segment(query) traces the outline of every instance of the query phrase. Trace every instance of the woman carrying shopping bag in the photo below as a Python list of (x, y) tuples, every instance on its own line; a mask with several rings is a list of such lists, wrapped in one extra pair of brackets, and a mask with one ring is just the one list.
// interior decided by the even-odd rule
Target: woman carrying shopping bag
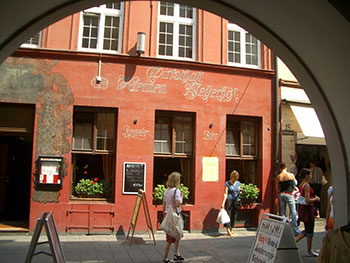
[(225, 183), (225, 187), (224, 196), (222, 204), (221, 209), (225, 208), (230, 218), (230, 222), (223, 225), (227, 228), (227, 232), (228, 236), (236, 236), (236, 235), (232, 230), (232, 228), (234, 228), (238, 210), (240, 205), (240, 201), (239, 197), (240, 187), (241, 183), (238, 181), (239, 177), (239, 173), (235, 170), (231, 172), (230, 176), (230, 180)]
[[(180, 220), (179, 224), (183, 226), (181, 215), (181, 207), (183, 200), (183, 195), (179, 189), (180, 185), (181, 178), (181, 174), (177, 172), (172, 172), (168, 177), (167, 184), (166, 182), (167, 189), (164, 194), (163, 201), (163, 205), (164, 221), (169, 210), (169, 213), (176, 212), (176, 214), (180, 216)], [(178, 229), (179, 231), (179, 237), (175, 238), (166, 233), (166, 240), (167, 242), (164, 249), (163, 263), (170, 263), (174, 261), (169, 260), (168, 256), (171, 244), (174, 243), (175, 245), (175, 254), (173, 258), (175, 262), (182, 261), (185, 259), (180, 255), (179, 248), (179, 242), (183, 236), (182, 229)]]

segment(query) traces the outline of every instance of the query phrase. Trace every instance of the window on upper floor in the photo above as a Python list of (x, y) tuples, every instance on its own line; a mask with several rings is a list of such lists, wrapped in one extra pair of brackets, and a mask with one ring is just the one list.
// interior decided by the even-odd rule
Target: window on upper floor
[(22, 47), (28, 47), (37, 48), (41, 46), (41, 39), (42, 33), (41, 31), (37, 33), (31, 37), (20, 46)]
[(92, 8), (82, 11), (81, 18), (79, 40), (79, 50), (82, 50), (95, 52), (120, 53), (122, 45), (122, 33), (123, 11), (123, 2), (113, 2), (111, 3)]
[(258, 39), (246, 31), (242, 28), (235, 24), (228, 22), (228, 64), (233, 65), (246, 67), (257, 68), (261, 67), (260, 42)]
[(158, 51), (157, 53), (159, 57), (164, 57), (194, 60), (195, 58), (195, 45), (196, 41), (195, 39), (196, 13), (194, 8), (183, 5), (161, 1), (159, 7), (158, 39)]

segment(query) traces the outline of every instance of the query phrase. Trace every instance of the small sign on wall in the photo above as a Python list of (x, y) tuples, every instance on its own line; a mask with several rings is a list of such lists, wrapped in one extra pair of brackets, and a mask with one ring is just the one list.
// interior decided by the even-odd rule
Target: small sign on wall
[(219, 178), (219, 161), (218, 157), (203, 157), (202, 160), (202, 180), (205, 182), (217, 182)]
[(46, 184), (61, 185), (62, 183), (62, 177), (61, 170), (63, 159), (63, 157), (49, 156), (39, 156), (39, 183), (42, 184)]

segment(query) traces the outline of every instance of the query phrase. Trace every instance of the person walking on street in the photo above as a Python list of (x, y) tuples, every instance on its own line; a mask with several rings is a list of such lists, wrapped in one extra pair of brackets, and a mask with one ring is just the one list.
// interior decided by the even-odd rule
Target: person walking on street
[[(310, 185), (313, 190), (315, 195), (320, 197), (321, 196), (322, 184), (322, 178), (324, 175), (322, 169), (316, 165), (316, 161), (313, 160), (312, 162), (311, 160), (309, 165), (312, 172), (312, 178), (310, 182)], [(320, 217), (320, 202), (318, 202), (314, 204), (317, 212), (316, 219), (319, 219)]]
[[(183, 195), (179, 188), (180, 188), (181, 174), (177, 172), (174, 172), (169, 175), (166, 183), (167, 189), (164, 194), (163, 201), (163, 211), (164, 219), (170, 206), (172, 206), (173, 211), (176, 211), (179, 215), (181, 212), (181, 207), (183, 200)], [(179, 243), (182, 237), (176, 239), (166, 234), (166, 244), (164, 250), (163, 263), (179, 262), (185, 259), (180, 255), (179, 248)], [(173, 259), (174, 261), (169, 260), (168, 257), (169, 252), (172, 242), (176, 246), (174, 247), (175, 253)]]
[(327, 232), (334, 229), (334, 220), (333, 203), (333, 190), (334, 192), (333, 186), (330, 186), (328, 190), (328, 201), (326, 215), (326, 223), (325, 228), (326, 232)]
[(234, 228), (238, 210), (240, 205), (240, 201), (239, 197), (240, 187), (241, 183), (238, 181), (239, 177), (239, 173), (235, 170), (233, 170), (230, 175), (230, 180), (226, 181), (225, 184), (224, 196), (221, 208), (225, 208), (230, 218), (230, 222), (223, 225), (227, 228), (227, 232), (228, 236), (236, 236), (236, 235), (232, 230), (232, 228)]
[(304, 222), (305, 230), (300, 233), (296, 238), (296, 242), (298, 242), (305, 237), (307, 238), (307, 255), (310, 256), (318, 257), (318, 253), (312, 250), (312, 240), (314, 232), (315, 218), (316, 212), (315, 208), (313, 204), (320, 201), (320, 198), (314, 194), (314, 192), (309, 183), (312, 178), (312, 174), (311, 169), (303, 168), (300, 173), (301, 182), (299, 188), (300, 192), (300, 196), (305, 198), (305, 204), (300, 204), (298, 216), (298, 222)]
[(288, 205), (292, 219), (292, 227), (294, 236), (298, 236), (301, 232), (298, 226), (297, 220), (297, 216), (294, 193), (297, 189), (295, 182), (295, 178), (293, 174), (288, 172), (285, 163), (282, 162), (280, 168), (281, 172), (277, 175), (276, 182), (276, 188), (281, 209), (281, 215), (285, 217), (286, 215), (286, 209), (287, 205)]

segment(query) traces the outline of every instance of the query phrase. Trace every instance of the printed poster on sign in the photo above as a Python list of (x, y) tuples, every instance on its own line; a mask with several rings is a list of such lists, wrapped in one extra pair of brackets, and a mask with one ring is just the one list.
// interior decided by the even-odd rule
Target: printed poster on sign
[(274, 263), (275, 259), (281, 238), (285, 227), (285, 223), (281, 221), (272, 220), (268, 218), (265, 218), (261, 220), (254, 245), (251, 252), (248, 262), (251, 263), (259, 262), (260, 263)]
[(42, 184), (54, 184), (59, 185), (62, 183), (61, 178), (61, 168), (63, 157), (50, 157), (40, 156), (39, 159), (40, 170), (39, 177), (39, 183)]

